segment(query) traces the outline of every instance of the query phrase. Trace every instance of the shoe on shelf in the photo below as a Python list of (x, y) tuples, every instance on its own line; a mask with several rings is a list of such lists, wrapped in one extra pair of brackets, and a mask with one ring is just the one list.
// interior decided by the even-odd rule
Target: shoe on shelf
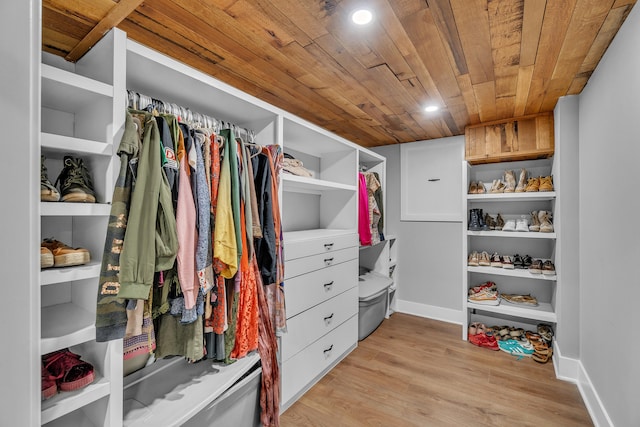
[(521, 218), (516, 221), (516, 224), (515, 231), (522, 232), (529, 232), (529, 229), (526, 217), (522, 216)]
[(517, 193), (524, 192), (526, 187), (526, 177), (527, 173), (526, 169), (522, 168), (520, 173), (518, 183), (515, 189), (516, 194)]
[(527, 192), (538, 192), (539, 190), (540, 183), (540, 179), (537, 177), (533, 178), (529, 178), (525, 190)]
[(530, 295), (505, 294), (501, 294), (501, 299), (511, 304), (517, 305), (530, 306), (538, 306), (538, 302), (536, 298)]
[(485, 194), (486, 192), (486, 190), (483, 182), (478, 180), (476, 190), (476, 194)]
[(529, 225), (529, 231), (534, 232), (539, 232), (540, 230), (540, 222), (538, 216), (538, 211), (532, 211), (531, 214), (531, 225)]
[(467, 336), (470, 343), (477, 346), (486, 348), (497, 351), (499, 348), (496, 338), (492, 335), (487, 334), (482, 332)]
[(556, 274), (555, 267), (552, 261), (548, 260), (547, 260), (543, 262), (541, 270), (542, 274), (547, 275), (554, 275)]
[(57, 386), (55, 378), (45, 367), (43, 363), (41, 363), (41, 401), (51, 398), (57, 394)]
[(46, 370), (55, 378), (58, 388), (62, 391), (72, 391), (77, 390), (91, 384), (94, 380), (94, 367), (88, 362), (81, 360), (81, 356), (69, 351), (69, 349), (63, 349), (44, 355), (42, 359)]
[(539, 211), (538, 213), (538, 217), (540, 224), (540, 232), (553, 232), (554, 228), (552, 222), (552, 212), (550, 211)]
[(60, 183), (61, 197), (61, 201), (66, 202), (73, 202), (96, 203), (95, 192), (92, 179), (90, 174), (82, 159), (70, 156), (64, 156), (64, 167), (57, 179), (55, 184)]
[(484, 305), (499, 305), (500, 301), (495, 283), (491, 282), (486, 282), (485, 284), (469, 289), (468, 294), (468, 301), (474, 303)]
[(485, 251), (483, 251), (480, 253), (479, 260), (479, 266), (490, 266), (491, 264), (490, 258), (489, 254)]
[(523, 268), (528, 269), (531, 265), (533, 262), (532, 257), (528, 255), (525, 255), (523, 258)]
[(533, 274), (541, 274), (542, 272), (542, 267), (543, 265), (541, 260), (540, 259), (537, 259), (533, 260), (531, 265), (529, 266), (528, 271)]
[(552, 176), (547, 176), (545, 177), (540, 177), (540, 180), (539, 191), (544, 192), (548, 191), (552, 191), (554, 190)]
[(502, 268), (503, 266), (501, 256), (496, 252), (494, 252), (491, 257), (490, 260), (490, 265), (491, 267)]
[(41, 201), (46, 202), (56, 202), (60, 200), (60, 194), (54, 185), (50, 181), (48, 178), (47, 169), (45, 165), (45, 157), (41, 155)]
[(54, 262), (53, 266), (58, 267), (66, 267), (86, 264), (90, 262), (90, 254), (88, 250), (83, 248), (73, 248), (59, 241), (50, 238), (44, 240), (41, 244), (41, 248), (46, 248), (52, 253)]
[(524, 263), (522, 257), (518, 254), (517, 254), (513, 256), (513, 264), (515, 269), (523, 269), (524, 267)]
[(477, 194), (477, 182), (475, 181), (471, 181), (469, 185), (468, 194)]
[(523, 341), (513, 339), (509, 339), (502, 341), (498, 341), (499, 349), (509, 354), (522, 357), (522, 356), (531, 357), (535, 351), (532, 345), (527, 341)]
[(481, 231), (488, 231), (489, 229), (488, 225), (486, 224), (485, 219), (483, 212), (483, 209), (477, 209), (478, 214), (478, 218), (479, 226)]
[(506, 193), (512, 193), (515, 191), (516, 185), (515, 175), (513, 171), (511, 170), (506, 170), (504, 174), (504, 180), (506, 184), (504, 191)]
[(496, 225), (496, 221), (490, 214), (486, 213), (484, 216), (484, 222), (488, 229), (491, 230), (495, 230)]
[(41, 269), (53, 267), (54, 265), (54, 257), (52, 252), (47, 247), (41, 246)]
[(496, 221), (495, 230), (499, 231), (503, 230), (505, 223), (500, 213), (498, 213), (496, 219)]
[(502, 228), (502, 231), (516, 231), (516, 222), (514, 219), (510, 219), (508, 220), (507, 220)]
[(469, 220), (468, 229), (471, 231), (481, 231), (482, 227), (480, 223), (480, 210), (478, 209), (470, 209), (469, 214)]
[(503, 193), (505, 188), (505, 184), (499, 179), (495, 180), (493, 180), (492, 185), (489, 191), (491, 193)]
[(468, 266), (479, 266), (479, 255), (477, 251), (473, 251), (473, 252), (469, 254), (468, 259)]
[(537, 332), (547, 343), (551, 343), (554, 334), (551, 326), (546, 324), (542, 323), (537, 325)]
[(502, 268), (505, 269), (514, 269), (514, 266), (512, 258), (508, 255), (504, 255), (500, 258), (502, 258)]

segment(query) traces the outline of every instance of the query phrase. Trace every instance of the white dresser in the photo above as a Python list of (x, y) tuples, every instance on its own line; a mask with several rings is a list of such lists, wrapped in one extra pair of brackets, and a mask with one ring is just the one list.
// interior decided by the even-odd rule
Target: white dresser
[(285, 289), (288, 333), (283, 335), (281, 345), (282, 375), (282, 407), (287, 408), (351, 351), (356, 347), (358, 334), (358, 235), (351, 230), (318, 229), (285, 233)]

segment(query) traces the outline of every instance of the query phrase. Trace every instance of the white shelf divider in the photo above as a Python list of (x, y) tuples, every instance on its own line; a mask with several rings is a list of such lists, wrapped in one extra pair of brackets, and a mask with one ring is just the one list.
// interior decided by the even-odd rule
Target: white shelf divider
[(90, 341), (95, 340), (95, 314), (88, 311), (72, 303), (65, 303), (41, 308), (41, 352), (43, 355), (57, 350), (69, 347)]
[(40, 202), (41, 210), (41, 216), (110, 216), (111, 204), (85, 203), (48, 202)]
[(84, 265), (71, 267), (58, 268), (52, 267), (41, 271), (41, 285), (44, 286), (53, 284), (73, 281), (86, 279), (97, 278), (100, 276), (101, 263), (96, 261)]
[(556, 194), (555, 190), (550, 192), (540, 192), (506, 193), (497, 193), (475, 194), (468, 194), (466, 199), (470, 202), (498, 202), (512, 201), (516, 202), (529, 201), (546, 201), (556, 199)]
[[(44, 424), (53, 421), (101, 398), (109, 395), (110, 391), (110, 384), (108, 380), (102, 377), (96, 372), (94, 382), (81, 389), (69, 392), (60, 391), (56, 396), (42, 402), (41, 423)], [(77, 424), (67, 424), (71, 426)]]
[(80, 154), (91, 154), (109, 156), (113, 156), (113, 144), (66, 136), (42, 132), (41, 135), (41, 146), (47, 150), (52, 151), (66, 153), (68, 152)]
[(530, 273), (527, 269), (508, 269), (493, 267), (477, 266), (467, 266), (467, 272), (490, 274), (504, 276), (535, 279), (537, 280), (554, 281), (556, 280), (556, 275), (534, 274)]
[(543, 232), (520, 232), (516, 231), (512, 232), (506, 231), (497, 231), (493, 230), (485, 231), (475, 231), (467, 230), (467, 235), (474, 237), (503, 237), (512, 238), (535, 239), (549, 239), (551, 240), (556, 239), (556, 233), (554, 232), (549, 233)]
[(550, 303), (541, 303), (536, 307), (525, 307), (513, 305), (505, 303), (495, 306), (479, 304), (468, 302), (466, 308), (505, 315), (514, 316), (544, 322), (550, 322), (554, 323), (557, 321), (557, 317)]
[(282, 174), (283, 189), (284, 191), (305, 193), (315, 194), (319, 194), (323, 191), (339, 190), (356, 191), (356, 186), (323, 180), (316, 179), (307, 177), (303, 177), (289, 174)]

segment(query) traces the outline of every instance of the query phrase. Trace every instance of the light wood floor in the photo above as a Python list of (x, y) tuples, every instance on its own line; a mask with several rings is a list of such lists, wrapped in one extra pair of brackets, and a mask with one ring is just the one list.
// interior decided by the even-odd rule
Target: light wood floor
[(469, 426), (473, 425), (510, 426), (589, 426), (593, 425), (576, 386), (556, 379), (552, 362), (542, 365), (527, 358), (519, 360), (503, 352), (476, 347), (461, 339), (461, 326), (403, 314), (395, 313), (371, 335), (361, 342), (355, 350), (281, 416), (281, 427), (316, 426)]

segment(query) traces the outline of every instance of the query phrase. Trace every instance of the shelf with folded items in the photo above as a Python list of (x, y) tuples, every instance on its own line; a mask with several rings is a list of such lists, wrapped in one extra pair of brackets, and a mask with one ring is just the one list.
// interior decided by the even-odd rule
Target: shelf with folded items
[(521, 306), (502, 302), (498, 305), (489, 305), (467, 302), (467, 308), (470, 309), (494, 313), (509, 316), (530, 319), (542, 322), (550, 322), (554, 323), (558, 320), (555, 311), (550, 303), (539, 302), (539, 306)]

